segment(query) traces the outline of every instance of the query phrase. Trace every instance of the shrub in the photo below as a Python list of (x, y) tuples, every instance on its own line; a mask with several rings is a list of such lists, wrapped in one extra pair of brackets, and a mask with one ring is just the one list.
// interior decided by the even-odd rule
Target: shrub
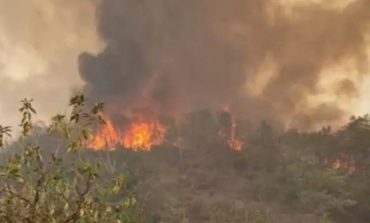
[[(0, 168), (0, 222), (23, 222), (27, 223), (48, 222), (79, 223), (109, 222), (126, 223), (139, 223), (143, 221), (141, 210), (133, 196), (125, 190), (125, 177), (118, 175), (104, 177), (104, 171), (99, 163), (83, 159), (79, 153), (90, 136), (91, 129), (96, 123), (104, 124), (101, 114), (103, 107), (101, 103), (96, 104), (90, 111), (85, 108), (86, 101), (82, 94), (71, 99), (72, 112), (68, 115), (57, 115), (52, 118), (52, 123), (46, 133), (63, 140), (66, 146), (65, 150), (59, 152), (57, 148), (42, 148), (39, 143), (28, 139), (33, 130), (32, 116), (37, 113), (32, 106), (32, 100), (23, 100), (20, 110), (22, 114), (21, 126), (21, 136), (17, 142), (22, 146), (22, 151), (9, 156), (6, 162)], [(11, 135), (11, 127), (0, 127), (0, 146), (4, 146), (4, 138)]]

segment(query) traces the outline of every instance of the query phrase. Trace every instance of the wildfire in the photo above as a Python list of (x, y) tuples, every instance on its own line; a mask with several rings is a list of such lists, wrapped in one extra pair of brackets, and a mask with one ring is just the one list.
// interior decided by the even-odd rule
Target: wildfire
[(332, 164), (332, 167), (336, 170), (342, 169), (347, 170), (349, 174), (351, 174), (355, 173), (357, 169), (355, 165), (348, 163), (350, 162), (345, 162), (338, 159)]
[(110, 120), (106, 120), (106, 125), (101, 128), (91, 140), (87, 143), (87, 147), (92, 148), (96, 150), (107, 149), (115, 149), (118, 145), (122, 145), (125, 149), (131, 149), (136, 151), (141, 150), (149, 151), (154, 145), (158, 145), (162, 143), (164, 139), (165, 135), (165, 128), (158, 122), (151, 122), (141, 121), (135, 122), (130, 125), (123, 131), (118, 130), (113, 124)]
[(153, 145), (158, 145), (162, 143), (164, 139), (165, 133), (165, 128), (158, 123), (149, 123), (143, 122), (141, 123), (136, 123), (130, 126), (130, 127), (123, 137), (123, 145), (127, 148), (131, 148), (135, 150), (149, 150), (151, 149)]
[(237, 151), (241, 151), (242, 149), (242, 141), (237, 138), (236, 135), (236, 125), (233, 121), (231, 132), (231, 133), (230, 137), (228, 141), (230, 147), (235, 150)]
[[(150, 151), (154, 146), (162, 144), (164, 142), (167, 131), (166, 125), (164, 125), (149, 114), (140, 112), (134, 112), (130, 117), (132, 121), (129, 125), (119, 126), (108, 118), (105, 118), (106, 124), (99, 129), (86, 143), (86, 147), (96, 150), (115, 150), (118, 146), (122, 146), (124, 149), (128, 149), (136, 151)], [(221, 140), (227, 143), (229, 148), (236, 151), (241, 151), (244, 143), (238, 136), (236, 123), (230, 111), (226, 111), (220, 115), (220, 125), (218, 131)]]
[(227, 140), (227, 142), (232, 149), (236, 151), (240, 151), (242, 150), (243, 142), (238, 138), (236, 133), (237, 131), (237, 127), (236, 123), (228, 106), (225, 106), (223, 110), (225, 113), (223, 114), (228, 114), (229, 116), (229, 127), (225, 128), (219, 130), (219, 135), (225, 139)]
[(229, 143), (228, 141), (230, 147), (236, 151), (241, 151), (242, 149), (242, 142), (240, 140), (236, 139), (231, 139), (230, 141), (229, 139)]
[(94, 135), (92, 139), (87, 143), (87, 147), (92, 148), (96, 150), (101, 150), (99, 149), (107, 148), (112, 149), (118, 145), (120, 141), (120, 136), (119, 134), (114, 127), (111, 121), (107, 120), (105, 125), (98, 131), (96, 135)]

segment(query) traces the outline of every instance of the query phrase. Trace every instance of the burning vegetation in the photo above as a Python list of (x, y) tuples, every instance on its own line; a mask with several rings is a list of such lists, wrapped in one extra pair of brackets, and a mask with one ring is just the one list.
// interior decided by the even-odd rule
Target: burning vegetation
[[(115, 163), (128, 165), (123, 167), (108, 163), (111, 172), (129, 173), (128, 183), (150, 214), (149, 223), (194, 222), (198, 223), (239, 222), (329, 222), (329, 215), (339, 222), (370, 222), (370, 118), (366, 116), (352, 119), (342, 127), (348, 115), (358, 111), (355, 105), (366, 100), (365, 107), (369, 108), (364, 84), (370, 69), (369, 57), (370, 9), (369, 0), (341, 0), (342, 4), (299, 0), (155, 0), (101, 0), (90, 3), (96, 10), (96, 27), (103, 47), (96, 51), (81, 52), (78, 57), (79, 81), (83, 82), (82, 91), (89, 99), (106, 103), (105, 125), (89, 128), (83, 138), (71, 139), (67, 143), (71, 151), (96, 158), (98, 154), (117, 155)], [(77, 100), (78, 107), (70, 120), (66, 115), (56, 116), (62, 124), (62, 129), (68, 131), (69, 126), (77, 126), (82, 115), (77, 111), (88, 103)], [(264, 212), (258, 212), (252, 221), (248, 211), (249, 206), (265, 208)], [(27, 113), (23, 118), (24, 133), (33, 127)], [(23, 204), (30, 208), (27, 196), (20, 195), (13, 204)], [(21, 63), (25, 57), (21, 48), (17, 57), (3, 64), (13, 64), (13, 60)], [(0, 146), (9, 129), (0, 126)], [(17, 82), (28, 83), (6, 77), (1, 82), (10, 85)], [(69, 49), (75, 41), (74, 36), (64, 38)], [(39, 14), (50, 18), (56, 6)], [(0, 37), (0, 48), (20, 41), (3, 41)], [(270, 209), (282, 219), (267, 218)], [(40, 95), (44, 95), (44, 88), (31, 84)], [(68, 0), (68, 5), (85, 8), (74, 0)], [(3, 19), (7, 27), (13, 27), (13, 19)], [(36, 48), (54, 41), (36, 41)], [(53, 44), (44, 57), (58, 49)], [(314, 217), (310, 220), (300, 221), (308, 213)], [(15, 94), (14, 88), (6, 86), (5, 91)], [(49, 63), (41, 66), (33, 69), (44, 71)], [(72, 217), (83, 213), (78, 210), (72, 213)], [(59, 83), (52, 78), (44, 83)], [(293, 213), (298, 213), (300, 218), (292, 219)], [(322, 124), (339, 127), (322, 128)], [(89, 168), (82, 167), (78, 171), (86, 172)], [(61, 68), (52, 62), (50, 68)], [(220, 212), (228, 217), (215, 216)], [(37, 39), (33, 34), (30, 43)], [(7, 97), (0, 94), (5, 102)], [(84, 147), (80, 151), (74, 147)], [(77, 196), (81, 192), (77, 186)]]
[(135, 151), (142, 150), (149, 151), (153, 146), (158, 145), (164, 142), (165, 135), (166, 129), (163, 125), (156, 121), (151, 122), (147, 121), (140, 121), (134, 122), (122, 130), (114, 125), (111, 120), (107, 119), (105, 125), (101, 127), (87, 144), (87, 147), (92, 148), (96, 150), (108, 149), (109, 150), (117, 148), (119, 145), (126, 149), (130, 149)]
[[(249, 118), (253, 121), (272, 120), (285, 127), (295, 127), (306, 130), (316, 128), (322, 123), (337, 124), (346, 120), (348, 115), (356, 110), (356, 103), (361, 95), (365, 74), (369, 73), (368, 46), (368, 38), (370, 18), (369, 14), (370, 6), (367, 0), (337, 0), (351, 2), (343, 8), (332, 7), (313, 1), (304, 5), (304, 1), (288, 0), (212, 0), (187, 1), (147, 0), (139, 1), (133, 0), (103, 0), (97, 7), (99, 36), (105, 41), (106, 45), (99, 53), (85, 52), (79, 56), (79, 68), (81, 79), (85, 82), (84, 91), (90, 98), (127, 109), (131, 109), (141, 105), (158, 107), (161, 113), (173, 113), (177, 116), (193, 111), (204, 109), (221, 110), (224, 105), (230, 105), (232, 111)], [(291, 2), (300, 2), (297, 6)]]
[[(86, 144), (87, 147), (96, 150), (114, 150), (119, 147), (135, 151), (150, 151), (154, 146), (158, 146), (166, 142), (166, 138), (170, 133), (169, 127), (154, 118), (145, 118), (143, 114), (135, 114), (134, 119), (122, 127), (114, 123), (110, 118), (105, 118), (105, 124), (97, 129), (91, 138)], [(236, 122), (229, 111), (223, 111), (217, 121), (218, 125), (214, 127), (218, 129), (218, 137), (226, 142), (230, 148), (236, 151), (241, 151), (244, 142), (238, 138)], [(181, 138), (181, 135), (176, 137)]]
[[(53, 117), (52, 130), (40, 128), (35, 136), (29, 135), (24, 140), (31, 142), (48, 140), (46, 148), (50, 149), (50, 139), (58, 136), (56, 152), (48, 163), (56, 166), (50, 169), (50, 179), (57, 181), (61, 180), (54, 174), (60, 174), (60, 164), (56, 156), (60, 151), (60, 147), (65, 145), (67, 152), (80, 155), (75, 157), (82, 165), (76, 172), (85, 173), (94, 178), (98, 176), (86, 165), (87, 160), (97, 162), (96, 168), (106, 167), (106, 173), (101, 174), (103, 183), (115, 173), (127, 173), (127, 179), (121, 178), (115, 183), (122, 186), (123, 181), (127, 181), (127, 192), (120, 194), (114, 193), (112, 200), (123, 199), (126, 194), (137, 193), (137, 200), (145, 212), (145, 221), (141, 217), (134, 223), (148, 223), (158, 219), (164, 222), (179, 222), (184, 215), (191, 222), (201, 223), (228, 222), (242, 222), (246, 219), (257, 219), (262, 223), (295, 223), (298, 219), (308, 223), (317, 222), (326, 222), (333, 218), (340, 223), (353, 222), (366, 223), (368, 219), (368, 179), (363, 177), (369, 174), (370, 116), (354, 118), (339, 130), (334, 131), (329, 128), (305, 133), (294, 129), (288, 131), (278, 130), (264, 121), (247, 132), (248, 123), (234, 118), (230, 111), (213, 112), (205, 110), (190, 113), (177, 125), (175, 132), (172, 127), (136, 112), (130, 122), (119, 127), (112, 119), (106, 119), (105, 123), (90, 140), (85, 137), (85, 125), (95, 120), (101, 123), (103, 105), (99, 102), (91, 109), (86, 109), (85, 97), (77, 96), (70, 100), (74, 107), (70, 115), (58, 115)], [(30, 134), (34, 129), (28, 114), (34, 111), (32, 106), (23, 111), (23, 134)], [(36, 146), (33, 150), (26, 150), (23, 159), (16, 155), (14, 160), (25, 162), (24, 168), (28, 168), (27, 163), (33, 152), (37, 155), (41, 147)], [(14, 205), (28, 210), (28, 203), (22, 203), (29, 192), (17, 194), (12, 188), (11, 196), (25, 206)], [(45, 178), (43, 185), (60, 191), (59, 184), (49, 184), (49, 178)], [(180, 144), (169, 144), (171, 135), (182, 139)], [(13, 177), (23, 176), (15, 169), (8, 172)], [(8, 128), (0, 128), (0, 132), (4, 137), (8, 132)], [(80, 188), (76, 186), (77, 196), (88, 202), (80, 194)], [(25, 188), (29, 188), (27, 182), (13, 181), (17, 185), (24, 183)], [(86, 140), (91, 149), (86, 149), (82, 143)], [(2, 200), (0, 192), (0, 202), (7, 203), (9, 196)], [(35, 162), (40, 165), (41, 157), (36, 157)], [(30, 106), (30, 101), (24, 101), (26, 106)], [(110, 190), (117, 191), (117, 184)], [(33, 169), (42, 172), (42, 167)], [(183, 212), (179, 217), (178, 212), (179, 208)], [(4, 182), (8, 182), (9, 178), (3, 178)], [(346, 215), (351, 210), (354, 215)], [(72, 182), (79, 185), (78, 179)], [(12, 159), (9, 168), (14, 165)], [(40, 216), (44, 213), (40, 207)], [(107, 213), (105, 207), (101, 213)], [(66, 162), (67, 169), (71, 162)], [(15, 148), (21, 144), (14, 143)], [(5, 152), (15, 151), (11, 148)], [(126, 149), (115, 149), (121, 146)], [(25, 178), (31, 182), (33, 178)]]

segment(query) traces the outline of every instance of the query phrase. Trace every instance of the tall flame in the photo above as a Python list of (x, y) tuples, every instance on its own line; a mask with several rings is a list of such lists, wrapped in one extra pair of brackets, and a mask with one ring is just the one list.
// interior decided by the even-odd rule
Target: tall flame
[[(131, 117), (133, 121), (128, 125), (123, 126), (125, 127), (118, 126), (108, 118), (105, 118), (106, 124), (100, 128), (86, 144), (86, 147), (96, 150), (113, 150), (122, 145), (126, 149), (130, 149), (136, 151), (150, 151), (155, 146), (163, 143), (168, 129), (160, 122), (153, 118), (147, 118), (151, 116), (140, 113), (134, 113)], [(227, 143), (230, 148), (236, 151), (241, 151), (244, 143), (241, 138), (238, 137), (237, 130), (237, 126), (234, 118), (227, 107), (225, 111), (229, 118), (225, 126), (221, 126), (218, 130), (219, 135), (223, 141)]]
[(110, 120), (106, 120), (106, 125), (105, 125), (100, 129), (99, 130), (96, 135), (94, 135), (92, 139), (87, 143), (87, 147), (92, 148), (96, 150), (99, 150), (104, 148), (111, 149), (115, 148), (119, 143), (120, 141), (120, 136), (119, 134), (114, 127), (111, 121)]
[(219, 130), (219, 135), (227, 140), (227, 142), (230, 148), (236, 151), (241, 151), (242, 149), (243, 143), (237, 136), (237, 125), (232, 114), (230, 109), (228, 105), (224, 106), (223, 111), (230, 115), (231, 120), (231, 124), (230, 129), (223, 129)]
[(236, 151), (240, 151), (242, 150), (242, 146), (243, 144), (241, 140), (236, 137), (236, 125), (234, 121), (233, 120), (232, 126), (230, 138), (228, 139), (228, 143), (230, 147)]
[(125, 148), (131, 148), (135, 150), (149, 150), (153, 147), (152, 146), (161, 144), (163, 142), (165, 134), (165, 128), (158, 123), (156, 122), (152, 123), (143, 122), (139, 123), (136, 123), (130, 126), (130, 127), (125, 133), (123, 136), (123, 144)]
[(158, 122), (151, 122), (143, 121), (135, 122), (130, 125), (122, 131), (116, 128), (110, 120), (106, 120), (106, 125), (101, 128), (91, 140), (87, 143), (87, 147), (92, 148), (96, 150), (107, 149), (113, 150), (120, 145), (127, 149), (131, 149), (136, 151), (140, 150), (149, 151), (155, 145), (161, 144), (164, 140), (165, 135), (166, 131), (165, 127)]

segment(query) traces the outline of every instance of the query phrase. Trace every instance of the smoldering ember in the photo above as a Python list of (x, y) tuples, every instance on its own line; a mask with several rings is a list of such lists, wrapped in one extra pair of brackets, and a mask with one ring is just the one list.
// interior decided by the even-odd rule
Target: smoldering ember
[(370, 222), (370, 62), (370, 0), (364, 0), (117, 0), (0, 0), (0, 206), (0, 222), (38, 222), (205, 223), (365, 223)]

